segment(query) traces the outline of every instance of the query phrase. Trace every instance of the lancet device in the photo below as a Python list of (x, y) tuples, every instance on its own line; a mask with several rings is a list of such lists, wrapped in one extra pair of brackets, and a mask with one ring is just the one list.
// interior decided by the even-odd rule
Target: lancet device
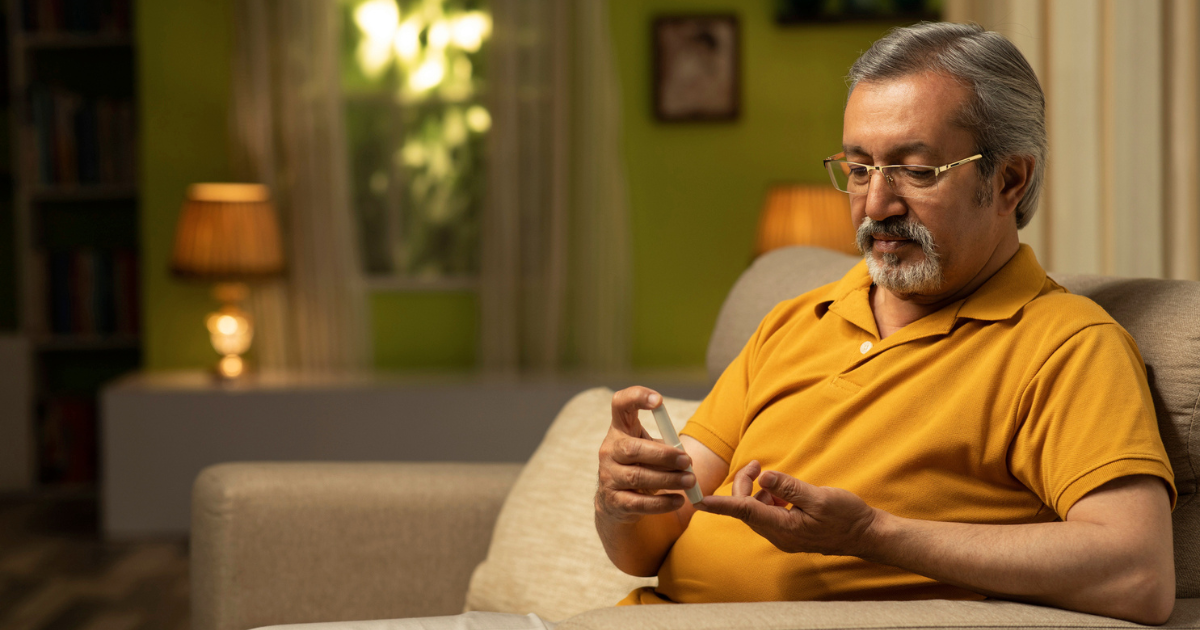
[[(652, 412), (661, 435), (665, 443), (680, 450), (684, 450), (679, 437), (665, 408), (665, 404), (660, 403)], [(692, 504), (700, 503), (703, 499), (703, 495), (699, 487), (697, 478), (696, 483), (690, 488), (686, 490), (686, 495)], [(692, 468), (689, 464), (687, 471), (695, 474)]]

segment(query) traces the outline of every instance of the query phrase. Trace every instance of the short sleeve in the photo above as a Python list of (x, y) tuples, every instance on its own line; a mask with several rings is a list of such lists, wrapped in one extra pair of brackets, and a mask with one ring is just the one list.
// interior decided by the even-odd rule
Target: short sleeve
[(775, 307), (759, 324), (755, 332), (723, 373), (681, 432), (699, 441), (727, 462), (731, 462), (745, 425), (746, 401), (753, 375), (753, 366), (763, 341), (777, 325), (776, 319), (784, 302)]
[(1051, 353), (1024, 390), (1019, 401), (1017, 430), (1009, 451), (1009, 467), (1014, 476), (1036, 494), (1063, 520), (1076, 501), (1105, 483), (1125, 476), (1144, 474), (1163, 478), (1174, 507), (1176, 496), (1173, 473), (1160, 436), (1142, 359), (1131, 336), (1116, 324), (1096, 324), (1077, 332)]

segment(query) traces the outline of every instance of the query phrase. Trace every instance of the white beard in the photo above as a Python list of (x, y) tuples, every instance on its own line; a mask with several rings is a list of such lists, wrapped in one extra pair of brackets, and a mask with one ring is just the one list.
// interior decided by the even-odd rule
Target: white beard
[[(913, 220), (903, 223), (876, 222), (868, 217), (864, 219), (857, 232), (857, 244), (866, 261), (870, 276), (876, 285), (898, 294), (934, 293), (942, 286), (944, 279), (941, 259), (931, 235), (926, 227)], [(911, 240), (921, 246), (923, 256), (920, 260), (906, 264), (895, 254), (873, 252), (874, 235), (880, 233)]]

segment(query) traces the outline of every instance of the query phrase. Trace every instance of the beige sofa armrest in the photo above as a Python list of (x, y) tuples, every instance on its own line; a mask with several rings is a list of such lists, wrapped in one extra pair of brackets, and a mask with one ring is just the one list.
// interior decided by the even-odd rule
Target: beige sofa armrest
[[(812, 630), (914, 629), (935, 628), (941, 630), (960, 629), (1045, 628), (1148, 628), (1138, 624), (1097, 616), (1045, 607), (993, 600), (975, 602), (938, 600), (889, 602), (786, 602), (630, 606), (592, 610), (563, 621), (555, 630), (625, 630), (629, 628), (652, 630)], [(1179, 599), (1168, 623), (1160, 628), (1200, 628), (1200, 599)]]
[(485, 557), (498, 511), (523, 465), (515, 464), (351, 463), (240, 463), (215, 465), (202, 471), (194, 485), (191, 550), (193, 630), (239, 630), (273, 624), (455, 614), (462, 610), (471, 572)]

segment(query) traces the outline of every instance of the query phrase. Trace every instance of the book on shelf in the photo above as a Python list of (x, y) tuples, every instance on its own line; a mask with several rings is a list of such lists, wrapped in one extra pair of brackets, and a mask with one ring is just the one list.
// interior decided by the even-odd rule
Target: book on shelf
[(39, 477), (43, 483), (80, 483), (96, 481), (96, 405), (92, 397), (73, 395), (52, 395), (43, 403), (44, 407), (38, 423)]
[(30, 146), (26, 156), (31, 162), (29, 171), (36, 173), (37, 184), (45, 186), (67, 186), (109, 184), (133, 184), (135, 177), (135, 120), (132, 99), (103, 96), (84, 96), (61, 87), (35, 84), (30, 87), (30, 128), (27, 136)]
[(136, 256), (132, 250), (118, 249), (79, 248), (74, 250), (52, 252), (39, 254), (39, 268), (33, 278), (36, 287), (42, 287), (46, 293), (42, 302), (46, 309), (38, 309), (32, 315), (39, 319), (37, 328), (55, 335), (70, 335), (91, 336), (136, 335), (139, 329), (138, 273)]
[(22, 26), (24, 31), (30, 33), (97, 33), (128, 34), (130, 30), (132, 10), (130, 0), (21, 0)]

